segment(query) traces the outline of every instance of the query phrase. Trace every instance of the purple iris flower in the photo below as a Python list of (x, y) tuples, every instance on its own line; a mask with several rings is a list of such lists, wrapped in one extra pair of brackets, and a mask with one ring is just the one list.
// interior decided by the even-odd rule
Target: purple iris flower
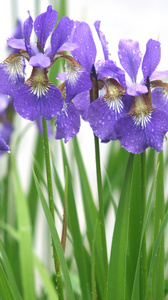
[(55, 138), (60, 139), (64, 138), (65, 142), (68, 142), (72, 138), (79, 132), (80, 126), (80, 114), (78, 110), (75, 106), (73, 102), (74, 97), (79, 94), (80, 99), (83, 92), (87, 90), (91, 89), (92, 85), (88, 72), (78, 64), (78, 62), (72, 57), (67, 55), (63, 55), (66, 60), (64, 77), (65, 75), (65, 82), (60, 86), (60, 90), (62, 94), (63, 103), (63, 107), (61, 113), (56, 116), (56, 134)]
[[(88, 74), (89, 77), (92, 77), (94, 75), (92, 74), (94, 67), (93, 68), (94, 65), (96, 69), (96, 58), (97, 52), (96, 47), (91, 30), (88, 24), (84, 22), (76, 22), (75, 25), (73, 32), (72, 30), (71, 38), (71, 42), (79, 44), (77, 48), (71, 51), (72, 54), (74, 58), (83, 68)], [(92, 86), (92, 82), (90, 86), (85, 92), (78, 93), (74, 99), (73, 100), (74, 103), (76, 107), (79, 111), (82, 117), (85, 121), (87, 121), (88, 109), (90, 105), (90, 90)], [(96, 21), (95, 24), (94, 24), (101, 43), (104, 55), (107, 60), (108, 57), (108, 49), (106, 40), (104, 35), (100, 30), (100, 21)]]
[[(48, 120), (59, 114), (62, 110), (63, 104), (61, 93), (58, 88), (51, 83), (48, 78), (48, 70), (59, 56), (57, 56), (58, 51), (73, 49), (74, 45), (66, 43), (73, 27), (73, 21), (66, 17), (62, 17), (55, 29), (54, 29), (57, 19), (57, 12), (53, 10), (51, 5), (49, 5), (46, 12), (41, 14), (35, 19), (34, 28), (37, 38), (37, 45), (31, 42), (30, 39), (33, 28), (33, 21), (30, 15), (23, 25), (23, 39), (18, 39), (12, 38), (8, 40), (8, 45), (16, 49), (21, 49), (20, 54), (14, 54), (8, 58), (9, 64), (5, 61), (0, 68), (2, 71), (0, 77), (0, 92), (4, 94), (8, 94), (14, 97), (14, 108), (24, 119), (35, 120), (41, 116)], [(23, 69), (24, 69), (19, 61), (17, 65), (16, 59), (22, 60), (25, 58), (33, 68), (30, 78), (24, 83)], [(46, 44), (48, 37), (52, 32), (50, 45), (46, 48)]]
[[(129, 112), (118, 120), (115, 125), (115, 130), (118, 138), (122, 146), (128, 151), (134, 153), (140, 153), (149, 147), (156, 149), (158, 152), (162, 150), (163, 146), (163, 139), (168, 129), (168, 115), (161, 109), (153, 107), (152, 102), (150, 82), (151, 78), (155, 78), (159, 74), (155, 70), (159, 63), (160, 59), (160, 42), (153, 40), (149, 40), (146, 46), (146, 51), (142, 63), (143, 81), (139, 84), (136, 83), (137, 75), (141, 62), (142, 55), (141, 55), (138, 42), (127, 40), (121, 40), (119, 44), (119, 56), (121, 64), (131, 79), (133, 83), (128, 85), (127, 92), (128, 94), (132, 95), (133, 103)], [(164, 72), (159, 75), (164, 76), (165, 72)]]

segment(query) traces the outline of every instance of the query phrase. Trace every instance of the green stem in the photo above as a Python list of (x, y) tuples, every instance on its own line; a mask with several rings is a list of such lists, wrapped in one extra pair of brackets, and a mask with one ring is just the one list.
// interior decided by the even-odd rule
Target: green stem
[[(154, 214), (154, 239), (153, 243), (155, 243), (156, 239), (165, 215), (165, 209), (164, 188), (164, 164), (163, 151), (159, 152), (161, 153), (158, 153), (157, 165), (159, 165), (156, 183), (155, 199)], [(152, 278), (152, 297), (155, 297), (155, 299), (163, 300), (164, 298), (164, 271), (165, 263), (164, 242), (164, 236), (163, 236), (159, 246), (157, 257), (154, 264)]]
[[(104, 211), (103, 195), (102, 186), (101, 170), (100, 163), (100, 158), (99, 143), (99, 139), (94, 134), (95, 150), (96, 165), (97, 185), (98, 190), (99, 210), (99, 222), (101, 233), (102, 251), (104, 266), (104, 281), (106, 286), (107, 281), (108, 271), (107, 249), (106, 240), (105, 228)], [(97, 99), (98, 97), (98, 83), (96, 71), (94, 65), (93, 65), (91, 73), (92, 87), (90, 91), (90, 101), (91, 103)], [(104, 299), (106, 299), (106, 297), (107, 289), (105, 285), (104, 294)]]
[[(42, 118), (43, 130), (43, 139), (44, 143), (45, 161), (46, 166), (47, 182), (48, 190), (49, 208), (53, 219), (55, 222), (54, 209), (54, 202), (53, 197), (52, 180), (51, 169), (50, 160), (49, 143), (48, 139), (47, 122), (44, 118)], [(63, 292), (63, 288), (61, 274), (60, 268), (58, 268), (59, 263), (57, 253), (54, 244), (53, 240), (52, 239), (53, 254), (54, 264), (57, 280), (57, 284), (59, 300), (63, 300), (64, 299)]]
[[(144, 236), (142, 244), (141, 253), (140, 272), (140, 300), (143, 300), (145, 297), (147, 285), (147, 262), (146, 243), (146, 236), (144, 233)], [(141, 199), (141, 223), (143, 226), (144, 214), (145, 216), (146, 202), (146, 153), (144, 152), (142, 153), (141, 154), (141, 186), (142, 190)]]
[[(102, 187), (101, 169), (100, 162), (99, 140), (96, 136), (95, 137), (94, 135), (95, 147), (95, 151), (96, 165), (97, 183), (98, 191), (99, 209), (99, 222), (101, 233), (102, 247), (104, 266), (104, 272), (105, 284), (107, 281), (108, 264), (107, 259), (107, 249), (106, 240), (105, 229), (104, 210), (103, 196)], [(106, 287), (105, 289), (105, 295), (106, 293)], [(106, 297), (107, 296), (104, 296), (104, 300)]]

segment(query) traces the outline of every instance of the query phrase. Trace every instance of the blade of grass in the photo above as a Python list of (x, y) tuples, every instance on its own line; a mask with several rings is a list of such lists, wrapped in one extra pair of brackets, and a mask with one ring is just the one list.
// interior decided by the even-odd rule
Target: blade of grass
[(34, 261), (36, 268), (37, 266), (38, 271), (43, 283), (45, 290), (47, 294), (47, 299), (52, 300), (57, 300), (59, 299), (55, 288), (53, 283), (48, 273), (43, 265), (36, 255), (34, 253)]
[(62, 142), (61, 144), (62, 148), (62, 152), (65, 170), (67, 169), (68, 175), (68, 222), (70, 231), (72, 236), (74, 249), (75, 257), (80, 279), (81, 291), (82, 291), (83, 299), (87, 299), (89, 300), (91, 297), (89, 290), (89, 284), (90, 284), (89, 280), (87, 276), (86, 263), (86, 258), (84, 254), (84, 247), (81, 234), (80, 231), (79, 223), (75, 200), (73, 191), (72, 178), (70, 169), (65, 150)]
[(27, 203), (23, 192), (14, 160), (14, 157), (13, 160), (13, 173), (14, 171), (13, 178), (15, 190), (15, 197), (16, 201), (17, 217), (18, 224), (19, 240), (20, 260), (21, 268), (22, 282), (24, 295), (24, 299), (27, 300), (34, 300), (36, 299), (35, 295), (34, 276), (33, 264), (32, 249), (32, 245), (31, 226)]
[(13, 295), (8, 281), (3, 268), (2, 266), (1, 259), (0, 261), (0, 299), (3, 300), (15, 300), (14, 296)]
[(64, 255), (59, 237), (52, 217), (47, 204), (45, 198), (43, 194), (37, 178), (34, 172), (33, 172), (36, 185), (41, 203), (43, 207), (43, 210), (45, 214), (46, 218), (53, 240), (55, 247), (56, 247), (58, 256), (60, 263), (63, 276), (68, 299), (71, 300), (75, 300), (69, 275), (69, 273)]
[(3, 260), (3, 265), (5, 269), (6, 274), (8, 278), (11, 288), (13, 292), (13, 294), (17, 300), (22, 300), (20, 293), (17, 286), (13, 272), (8, 258), (5, 251), (2, 241), (0, 239), (0, 252), (2, 256)]
[(108, 279), (107, 300), (113, 299), (118, 300), (125, 299), (126, 283), (126, 266), (127, 248), (128, 234), (129, 214), (130, 196), (131, 192), (132, 180), (133, 167), (134, 159), (134, 155), (130, 154), (128, 162), (122, 189), (119, 203), (117, 213), (114, 230), (112, 243), (111, 250)]
[[(94, 236), (96, 234), (95, 241), (96, 239), (95, 250), (95, 268), (96, 278), (98, 282), (99, 289), (102, 297), (103, 299), (103, 296), (104, 278), (102, 278), (103, 268), (103, 261), (101, 253), (101, 239), (100, 228), (98, 224), (97, 223), (98, 218), (98, 214), (97, 209), (94, 203), (93, 197), (90, 186), (88, 178), (81, 153), (77, 138), (75, 137), (73, 140), (73, 146), (77, 165), (80, 181), (82, 195), (82, 199), (84, 208), (86, 224), (87, 228), (87, 235), (90, 247), (90, 251), (92, 249)], [(96, 232), (95, 234), (95, 224), (97, 224), (97, 228)]]
[[(32, 227), (32, 232), (33, 234), (35, 230), (36, 216), (37, 211), (38, 197), (37, 190), (35, 185), (33, 176), (31, 176), (30, 183), (30, 185), (27, 197), (29, 206), (30, 215)], [(38, 134), (36, 141), (36, 144), (34, 156), (35, 158), (33, 164), (33, 168), (37, 174), (38, 167), (40, 166), (40, 174), (42, 173), (44, 164), (43, 165), (44, 160), (43, 141), (41, 134)]]
[(141, 155), (135, 155), (134, 159), (133, 176), (132, 187), (131, 191), (130, 204), (129, 226), (128, 237), (128, 251), (126, 269), (126, 299), (130, 300), (131, 298), (132, 290), (134, 279), (136, 267), (139, 251), (140, 242), (141, 234), (141, 205), (142, 191), (142, 187), (140, 183), (141, 181)]
[[(154, 212), (154, 243), (155, 241), (160, 228), (160, 226), (164, 218), (165, 212), (164, 188), (164, 166), (163, 151), (161, 151), (158, 155), (158, 163), (159, 167), (157, 176), (156, 185), (155, 199)], [(152, 273), (152, 298), (155, 299), (163, 300), (164, 298), (164, 267), (165, 263), (164, 244), (164, 235), (161, 240), (160, 244), (157, 257), (156, 257)]]
[[(135, 274), (133, 287), (131, 300), (137, 300), (139, 296), (139, 280), (140, 264), (141, 248), (144, 235), (144, 233), (146, 229), (146, 227), (150, 218), (150, 217), (152, 210), (152, 204), (154, 189), (155, 187), (158, 170), (158, 167), (154, 175), (151, 186), (147, 203), (144, 218), (142, 230), (140, 243), (139, 250), (138, 258), (136, 267), (136, 271)], [(137, 290), (138, 292), (138, 297), (137, 294)]]
[(148, 299), (148, 292), (150, 289), (150, 280), (152, 271), (155, 261), (157, 258), (158, 253), (161, 241), (163, 237), (164, 231), (168, 223), (168, 212), (167, 212), (160, 227), (160, 229), (157, 235), (154, 246), (151, 259), (149, 269), (148, 275), (147, 288), (145, 299), (146, 300)]

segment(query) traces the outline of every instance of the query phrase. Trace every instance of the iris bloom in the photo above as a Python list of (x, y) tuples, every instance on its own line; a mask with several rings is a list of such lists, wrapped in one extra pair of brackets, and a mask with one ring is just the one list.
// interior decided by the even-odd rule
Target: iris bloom
[[(121, 64), (131, 79), (133, 84), (128, 84), (127, 93), (131, 95), (133, 100), (132, 106), (129, 112), (118, 120), (115, 126), (117, 137), (124, 148), (128, 151), (134, 153), (141, 153), (148, 147), (155, 148), (158, 152), (162, 150), (163, 146), (163, 139), (168, 129), (168, 116), (166, 112), (161, 109), (153, 107), (151, 93), (151, 86), (152, 82), (151, 79), (155, 78), (159, 75), (155, 70), (159, 63), (160, 59), (160, 42), (153, 40), (149, 40), (146, 46), (146, 51), (142, 63), (142, 68), (143, 78), (142, 82), (138, 84), (136, 81), (138, 72), (141, 62), (142, 55), (141, 55), (138, 42), (127, 40), (121, 40), (119, 44), (119, 57)], [(165, 76), (165, 72), (159, 74), (160, 77)]]
[(63, 106), (61, 113), (56, 116), (56, 134), (55, 138), (60, 139), (64, 138), (65, 142), (67, 142), (72, 138), (79, 132), (80, 126), (80, 114), (73, 102), (74, 97), (78, 94), (80, 98), (82, 93), (86, 90), (91, 89), (92, 85), (88, 72), (83, 68), (79, 64), (73, 57), (63, 54), (61, 55), (66, 59), (64, 79), (65, 80), (63, 84), (61, 84), (59, 88), (62, 94)]
[[(77, 48), (71, 51), (71, 53), (74, 58), (82, 67), (85, 70), (89, 77), (91, 77), (94, 75), (92, 73), (94, 69), (95, 66), (96, 69), (96, 56), (97, 52), (96, 47), (91, 30), (88, 24), (84, 22), (76, 22), (70, 38), (71, 42), (78, 44)], [(90, 86), (85, 92), (82, 92), (75, 97), (73, 101), (76, 107), (79, 111), (83, 119), (87, 121), (88, 107), (89, 109), (90, 103), (90, 90), (92, 86), (92, 82)], [(108, 49), (106, 40), (104, 35), (100, 30), (100, 21), (96, 21), (95, 24), (94, 24), (101, 43), (103, 52), (105, 58), (108, 58)], [(77, 75), (78, 77), (78, 72), (74, 74), (74, 79)], [(73, 81), (73, 77), (72, 76), (68, 79)]]
[[(8, 94), (14, 97), (14, 108), (22, 117), (33, 121), (41, 116), (48, 120), (60, 113), (63, 106), (63, 103), (61, 93), (58, 88), (51, 83), (48, 78), (48, 70), (56, 60), (58, 51), (72, 49), (72, 45), (66, 43), (73, 27), (73, 22), (67, 17), (62, 17), (55, 29), (54, 29), (57, 19), (57, 12), (53, 10), (51, 4), (45, 13), (40, 14), (36, 19), (34, 23), (34, 28), (37, 38), (37, 45), (31, 42), (30, 39), (33, 28), (33, 21), (30, 15), (23, 25), (23, 39), (18, 39), (12, 38), (8, 40), (8, 45), (16, 49), (21, 49), (20, 54), (13, 54), (0, 65), (0, 92), (4, 94)], [(26, 59), (33, 68), (30, 78), (24, 83), (24, 59)], [(52, 32), (50, 45), (46, 48), (46, 44), (48, 37)]]

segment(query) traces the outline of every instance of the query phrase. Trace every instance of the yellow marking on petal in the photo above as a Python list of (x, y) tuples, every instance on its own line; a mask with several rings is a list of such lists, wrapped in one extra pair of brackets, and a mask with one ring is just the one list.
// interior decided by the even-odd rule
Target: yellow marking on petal
[(65, 65), (66, 77), (67, 81), (70, 81), (72, 85), (76, 85), (75, 84), (78, 80), (80, 76), (80, 73), (83, 72), (82, 66), (81, 68), (78, 64), (75, 64), (71, 61), (70, 60), (66, 60)]
[(23, 57), (18, 54), (11, 54), (4, 62), (6, 67), (5, 69), (6, 71), (9, 75), (10, 79), (15, 80), (18, 76), (23, 77), (24, 77), (24, 64)]
[(48, 90), (51, 85), (51, 84), (48, 79), (47, 74), (47, 73), (46, 69), (42, 69), (40, 68), (34, 67), (30, 78), (25, 83), (29, 85), (31, 89), (31, 94), (32, 92), (35, 96), (36, 94), (38, 98), (45, 95), (48, 91)]
[(103, 97), (107, 103), (110, 109), (112, 109), (116, 112), (114, 113), (120, 113), (123, 109), (124, 105), (123, 104), (122, 97), (125, 92), (125, 91), (119, 83), (114, 79), (110, 78), (105, 81), (106, 93), (107, 94)]
[(148, 122), (149, 123), (151, 120), (151, 116), (154, 109), (154, 107), (153, 107), (149, 104), (147, 96), (143, 95), (141, 95), (133, 97), (133, 104), (131, 109), (129, 113), (128, 114), (132, 115), (133, 120), (135, 125), (140, 125), (142, 128), (143, 130), (146, 126)]

